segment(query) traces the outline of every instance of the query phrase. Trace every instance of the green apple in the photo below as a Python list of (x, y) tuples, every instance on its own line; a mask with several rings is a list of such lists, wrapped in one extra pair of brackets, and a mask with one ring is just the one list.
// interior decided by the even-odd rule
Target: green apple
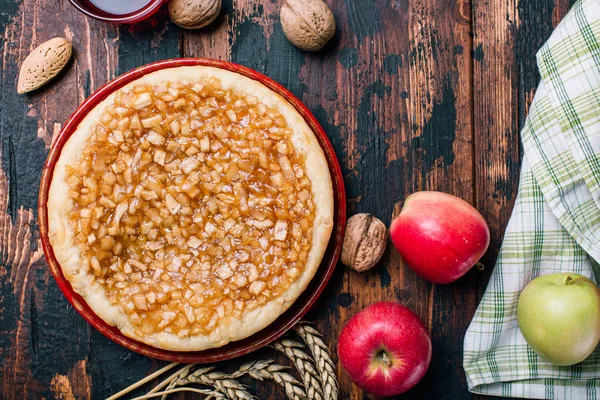
[(558, 273), (538, 277), (532, 281), (525, 287), (520, 296), (517, 307), (517, 316), (519, 327), (526, 341), (538, 355), (547, 361), (555, 365), (572, 365), (580, 362), (587, 358), (594, 350), (600, 341), (600, 289), (593, 281), (581, 275), (570, 273)]

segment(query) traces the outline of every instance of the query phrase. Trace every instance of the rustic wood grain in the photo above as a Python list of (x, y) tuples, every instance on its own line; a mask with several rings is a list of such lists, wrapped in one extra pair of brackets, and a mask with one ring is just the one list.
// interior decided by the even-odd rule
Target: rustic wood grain
[[(79, 398), (101, 398), (120, 389), (155, 367), (156, 362), (129, 352), (112, 343), (93, 330), (67, 303), (51, 277), (41, 253), (35, 218), (40, 174), (52, 135), (58, 131), (71, 113), (88, 95), (120, 73), (147, 62), (178, 55), (179, 31), (169, 36), (167, 32), (171, 26), (163, 12), (148, 23), (136, 27), (140, 31), (106, 24), (84, 18), (66, 2), (26, 0), (22, 3), (3, 1), (0, 7), (3, 13), (0, 22), (2, 30), (2, 77), (1, 84), (2, 104), (1, 135), (2, 173), (0, 177), (0, 218), (2, 225), (0, 284), (2, 288), (0, 298), (0, 359), (5, 360), (0, 368), (0, 399), (56, 397), (66, 378), (70, 383), (73, 395)], [(15, 91), (18, 69), (22, 61), (34, 47), (54, 36), (62, 36), (72, 40), (75, 51), (75, 60), (60, 77), (46, 88), (27, 96), (18, 96)]]
[[(220, 17), (206, 29), (183, 32), (169, 21), (165, 9), (149, 20), (132, 26), (115, 26), (84, 18), (65, 0), (0, 0), (0, 22), (2, 69), (0, 80), (0, 297), (0, 399), (77, 398), (105, 398), (165, 364), (122, 349), (89, 327), (67, 303), (49, 274), (39, 244), (35, 214), (40, 172), (52, 139), (73, 110), (93, 91), (119, 74), (152, 61), (180, 56), (217, 58), (237, 62), (269, 75), (306, 103), (328, 133), (344, 170), (350, 212), (372, 212), (388, 224), (399, 211), (406, 196), (421, 189), (448, 191), (476, 205), (489, 222), (493, 240), (485, 259), (486, 271), (473, 270), (453, 285), (431, 285), (405, 267), (391, 246), (376, 270), (360, 274), (339, 266), (318, 305), (309, 314), (333, 349), (343, 323), (361, 308), (378, 300), (397, 300), (415, 310), (432, 332), (434, 351), (432, 366), (422, 382), (402, 399), (470, 399), (462, 367), (462, 338), (487, 283), (516, 194), (520, 156), (518, 137), (538, 80), (534, 54), (569, 8), (569, 0), (337, 0), (327, 0), (336, 17), (338, 30), (333, 41), (318, 53), (307, 53), (294, 48), (282, 34), (278, 13), (283, 0), (224, 0)], [(46, 88), (27, 96), (17, 96), (15, 88), (19, 65), (31, 49), (55, 35), (72, 39), (76, 58), (63, 75)], [(372, 398), (353, 385), (338, 367), (343, 400)], [(279, 387), (246, 381), (259, 398), (279, 399), (285, 396)], [(273, 350), (266, 349), (219, 367), (229, 369), (252, 357), (273, 357)]]
[[(568, 0), (506, 0), (500, 1), (472, 0), (473, 28), (473, 93), (476, 193), (475, 204), (489, 224), (492, 236), (489, 250), (482, 260), (486, 268), (470, 289), (480, 298), (484, 292), (501, 244), (502, 236), (512, 210), (517, 192), (519, 176), (521, 150), (518, 135), (524, 124), (528, 109), (534, 95), (539, 79), (535, 58), (535, 54), (570, 7)], [(482, 399), (486, 396), (475, 396)]]
[(473, 98), (475, 135), (476, 204), (488, 222), (492, 235), (490, 250), (482, 261), (488, 267), (479, 281), (478, 296), (482, 295), (500, 246), (503, 232), (510, 216), (517, 192), (521, 151), (518, 136), (523, 126), (539, 80), (535, 57), (537, 51), (547, 39), (556, 25), (566, 13), (574, 1), (562, 0), (542, 0), (528, 1), (509, 0), (501, 1), (473, 0), (473, 69), (474, 73)]

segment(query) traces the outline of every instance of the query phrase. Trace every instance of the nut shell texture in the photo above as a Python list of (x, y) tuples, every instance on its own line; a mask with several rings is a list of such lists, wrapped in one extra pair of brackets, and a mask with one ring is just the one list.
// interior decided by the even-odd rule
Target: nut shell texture
[(387, 229), (384, 223), (371, 214), (362, 213), (352, 216), (348, 221), (342, 249), (341, 259), (344, 264), (355, 270), (360, 272), (365, 271), (373, 267), (381, 258), (386, 249), (387, 241)]
[(198, 29), (206, 26), (215, 20), (220, 13), (222, 1), (220, 0), (170, 0), (168, 4), (168, 8), (170, 16), (173, 22), (179, 26), (186, 29)]
[(317, 51), (323, 48), (328, 41), (334, 36), (336, 28), (335, 19), (333, 14), (329, 7), (322, 0), (287, 0), (282, 7), (280, 16), (282, 28), (286, 36), (293, 44), (301, 49), (309, 51)]
[(32, 51), (24, 61), (21, 67), (18, 81), (17, 90), (20, 95), (37, 89), (44, 85), (58, 75), (62, 69), (66, 66), (72, 55), (72, 44), (64, 38), (56, 37), (42, 44)]

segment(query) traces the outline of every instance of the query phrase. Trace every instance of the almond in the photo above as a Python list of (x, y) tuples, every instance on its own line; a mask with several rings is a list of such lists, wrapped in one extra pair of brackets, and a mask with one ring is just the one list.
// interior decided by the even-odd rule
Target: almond
[(44, 43), (39, 46), (28, 55), (21, 67), (18, 82), (17, 90), (20, 95), (37, 89), (44, 85), (58, 75), (66, 65), (70, 59), (72, 54), (72, 44), (64, 38), (56, 37)]

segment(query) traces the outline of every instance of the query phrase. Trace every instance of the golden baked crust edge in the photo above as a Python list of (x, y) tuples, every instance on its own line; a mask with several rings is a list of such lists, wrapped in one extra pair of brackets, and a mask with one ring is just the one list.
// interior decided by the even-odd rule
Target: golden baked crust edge
[(234, 72), (206, 66), (191, 66), (165, 69), (148, 74), (124, 86), (121, 90), (126, 90), (134, 85), (142, 83), (153, 84), (170, 81), (190, 81), (212, 77), (220, 79), (223, 87), (258, 97), (264, 104), (280, 111), (293, 131), (291, 139), (296, 151), (305, 156), (306, 173), (311, 181), (313, 199), (315, 207), (312, 244), (304, 270), (283, 295), (272, 300), (261, 306), (242, 315), (241, 319), (229, 318), (219, 323), (213, 332), (206, 335), (195, 335), (181, 338), (174, 334), (165, 332), (143, 336), (137, 336), (126, 315), (108, 301), (103, 288), (94, 281), (88, 265), (82, 265), (81, 253), (74, 244), (74, 233), (68, 224), (68, 215), (74, 203), (67, 197), (66, 166), (76, 162), (92, 131), (106, 108), (114, 100), (114, 93), (110, 95), (90, 112), (82, 121), (77, 129), (65, 144), (55, 168), (48, 199), (49, 238), (56, 258), (73, 289), (82, 296), (94, 312), (107, 323), (118, 328), (126, 336), (158, 348), (177, 351), (198, 351), (222, 346), (232, 341), (241, 340), (263, 329), (285, 312), (307, 287), (319, 267), (328, 244), (333, 226), (334, 205), (331, 176), (323, 150), (313, 132), (299, 113), (288, 101), (259, 82)]

